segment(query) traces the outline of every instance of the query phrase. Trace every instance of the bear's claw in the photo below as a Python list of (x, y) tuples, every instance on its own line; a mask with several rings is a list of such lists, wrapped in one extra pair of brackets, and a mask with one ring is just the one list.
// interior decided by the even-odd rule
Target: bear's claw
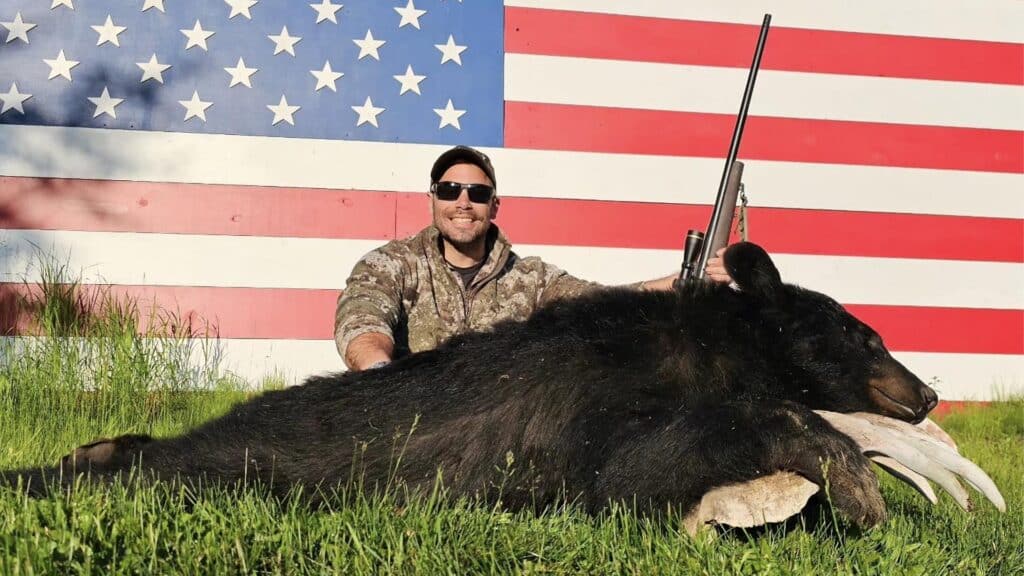
[(887, 516), (885, 503), (881, 495), (877, 477), (864, 459), (856, 461), (830, 461), (826, 469), (826, 476), (828, 483), (828, 497), (839, 513), (849, 521), (862, 528), (869, 528), (884, 522)]

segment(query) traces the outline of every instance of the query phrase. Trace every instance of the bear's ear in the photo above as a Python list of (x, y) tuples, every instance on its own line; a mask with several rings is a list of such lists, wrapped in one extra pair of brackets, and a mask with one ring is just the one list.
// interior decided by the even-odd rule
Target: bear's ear
[(729, 247), (723, 255), (725, 265), (730, 275), (743, 292), (765, 299), (773, 299), (779, 292), (783, 285), (779, 272), (765, 250), (756, 244), (745, 242), (740, 242)]

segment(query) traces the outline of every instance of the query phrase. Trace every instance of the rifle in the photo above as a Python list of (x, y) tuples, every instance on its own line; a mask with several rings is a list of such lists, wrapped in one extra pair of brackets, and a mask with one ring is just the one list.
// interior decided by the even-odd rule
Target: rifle
[(738, 194), (741, 186), (744, 164), (736, 159), (745, 123), (771, 20), (771, 14), (765, 14), (737, 119), (716, 199), (706, 232), (690, 229), (687, 234), (684, 243), (684, 255), (679, 278), (680, 283), (703, 279), (707, 263), (720, 248), (726, 246), (730, 232)]

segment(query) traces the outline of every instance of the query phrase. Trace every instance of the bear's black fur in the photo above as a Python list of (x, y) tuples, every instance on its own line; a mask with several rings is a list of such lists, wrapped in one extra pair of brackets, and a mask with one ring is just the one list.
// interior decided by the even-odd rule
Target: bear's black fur
[(64, 459), (58, 469), (6, 473), (7, 483), (20, 477), (35, 482), (88, 466), (93, 476), (108, 477), (125, 470), (140, 456), (145, 469), (162, 478), (211, 479), (226, 482), (257, 478), (281, 493), (295, 485), (336, 484), (350, 478), (354, 465), (366, 486), (380, 485), (392, 475), (397, 451), (402, 453), (396, 475), (414, 488), (428, 488), (442, 471), (444, 485), (454, 494), (481, 494), (492, 499), (512, 456), (514, 470), (500, 499), (507, 507), (548, 506), (561, 497), (574, 498), (593, 511), (612, 501), (636, 502), (641, 508), (688, 510), (712, 487), (748, 480), (780, 470), (792, 470), (823, 486), (825, 461), (833, 502), (850, 520), (870, 526), (885, 517), (876, 477), (855, 445), (810, 410), (873, 411), (915, 422), (937, 403), (935, 393), (889, 355), (877, 334), (825, 295), (783, 283), (768, 255), (754, 244), (738, 244), (728, 249), (724, 260), (741, 291), (719, 284), (695, 283), (666, 294), (613, 289), (543, 307), (526, 321), (500, 324), (492, 333), (458, 336), (432, 351), (413, 354), (378, 370), (311, 377), (301, 386), (265, 393), (181, 436), (159, 440), (130, 435), (83, 446)]

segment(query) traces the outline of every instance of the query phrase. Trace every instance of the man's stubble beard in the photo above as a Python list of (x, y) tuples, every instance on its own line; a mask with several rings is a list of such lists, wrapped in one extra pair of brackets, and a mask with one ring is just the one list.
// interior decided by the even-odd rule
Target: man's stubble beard
[(464, 231), (464, 234), (458, 234), (463, 231), (455, 230), (451, 232), (462, 237), (469, 236), (465, 241), (449, 232), (448, 228), (452, 226), (444, 214), (434, 212), (434, 225), (438, 230), (442, 238), (449, 244), (461, 252), (466, 253), (472, 252), (472, 249), (486, 242), (486, 238), (490, 228), (490, 223), (487, 221), (479, 232)]
[(472, 252), (472, 249), (484, 243), (486, 239), (488, 228), (483, 229), (479, 234), (473, 234), (471, 238), (464, 240), (454, 237), (444, 230), (441, 226), (437, 226), (441, 236), (446, 242), (461, 252), (466, 253)]

